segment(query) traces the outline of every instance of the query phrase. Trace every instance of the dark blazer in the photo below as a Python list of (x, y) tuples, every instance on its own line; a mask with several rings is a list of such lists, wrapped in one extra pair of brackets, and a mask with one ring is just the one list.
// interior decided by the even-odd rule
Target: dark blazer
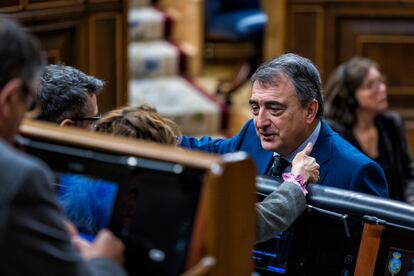
[[(411, 165), (411, 157), (407, 142), (404, 123), (398, 113), (389, 111), (376, 117), (375, 122), (379, 135), (378, 150), (380, 154), (378, 158), (374, 160), (384, 169), (388, 185), (389, 197), (393, 199), (402, 201), (406, 200), (414, 203), (414, 171)], [(364, 152), (353, 133), (352, 127), (347, 128), (336, 123), (332, 123), (333, 127), (348, 141), (362, 152)]]
[(13, 149), (0, 139), (0, 254), (0, 275), (105, 275), (125, 275), (123, 269), (112, 261), (101, 259), (94, 259), (86, 263), (72, 247), (69, 235), (63, 223), (63, 217), (53, 190), (51, 173), (42, 163)]
[[(320, 166), (320, 177), (319, 184), (330, 186), (366, 193), (383, 197), (388, 197), (387, 185), (383, 171), (380, 166), (359, 151), (330, 128), (326, 123), (322, 121), (321, 131), (313, 148), (311, 156), (315, 157)], [(255, 162), (258, 174), (265, 174), (270, 167), (273, 156), (273, 152), (265, 151), (261, 146), (260, 140), (256, 133), (253, 120), (249, 120), (237, 135), (228, 139), (212, 139), (208, 137), (197, 139), (190, 137), (182, 136), (181, 146), (211, 152), (222, 154), (230, 152), (243, 151), (248, 152)]]

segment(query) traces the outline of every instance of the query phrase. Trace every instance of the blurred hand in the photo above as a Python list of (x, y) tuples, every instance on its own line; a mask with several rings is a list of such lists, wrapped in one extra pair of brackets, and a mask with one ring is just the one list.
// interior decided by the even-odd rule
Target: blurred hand
[(313, 147), (312, 143), (308, 143), (304, 150), (296, 154), (292, 162), (292, 168), (291, 172), (296, 175), (301, 175), (306, 183), (314, 183), (318, 181), (319, 177), (319, 165), (314, 158), (309, 156), (311, 152)]
[(74, 239), (76, 246), (80, 251), (81, 255), (87, 260), (95, 258), (104, 258), (109, 259), (118, 263), (122, 264), (124, 260), (124, 244), (109, 231), (107, 230), (101, 230), (98, 234), (94, 243), (90, 243), (84, 240)]
[(63, 219), (64, 224), (70, 236), (73, 247), (78, 251), (81, 252), (81, 248), (85, 246), (89, 246), (90, 244), (89, 242), (79, 237), (78, 232), (75, 226), (67, 219)]
[(78, 234), (76, 227), (67, 219), (63, 219), (63, 221), (64, 225), (69, 233), (70, 237), (73, 238), (77, 236)]

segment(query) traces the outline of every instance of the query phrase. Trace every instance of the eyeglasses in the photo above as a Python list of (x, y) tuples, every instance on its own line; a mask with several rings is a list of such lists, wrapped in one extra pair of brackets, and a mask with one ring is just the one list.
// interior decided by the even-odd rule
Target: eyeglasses
[(100, 119), (101, 119), (101, 115), (99, 113), (98, 115), (89, 117), (74, 117), (70, 118), (71, 120), (76, 121), (89, 121), (94, 122)]
[(381, 84), (387, 84), (387, 80), (385, 76), (383, 75), (382, 74), (379, 78), (368, 81), (368, 82), (360, 87), (363, 89), (367, 89), (373, 91), (377, 91), (380, 87)]
[(97, 115), (89, 117), (75, 117), (69, 118), (73, 121), (76, 121), (81, 122), (85, 121), (89, 122), (90, 126), (94, 128), (96, 126), (96, 122), (100, 119), (101, 119), (101, 115), (99, 114), (97, 114)]

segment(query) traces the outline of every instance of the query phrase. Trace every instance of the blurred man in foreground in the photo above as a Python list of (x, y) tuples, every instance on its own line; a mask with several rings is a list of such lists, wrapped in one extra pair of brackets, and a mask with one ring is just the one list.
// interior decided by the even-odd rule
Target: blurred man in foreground
[(25, 112), (31, 105), (39, 83), (39, 79), (43, 65), (43, 61), (38, 43), (14, 22), (0, 15), (0, 168), (0, 260), (0, 275), (126, 275), (120, 265), (123, 259), (123, 244), (108, 231), (104, 230), (98, 234), (96, 241), (92, 244), (74, 238), (73, 244), (52, 187), (52, 176), (49, 170), (39, 161), (15, 150), (11, 145), (13, 141)]

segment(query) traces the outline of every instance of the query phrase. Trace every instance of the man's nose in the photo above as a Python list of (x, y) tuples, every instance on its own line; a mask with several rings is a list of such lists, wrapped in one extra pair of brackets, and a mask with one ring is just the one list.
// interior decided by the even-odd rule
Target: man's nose
[(388, 86), (384, 83), (381, 83), (380, 86), (381, 93), (382, 92), (386, 93), (387, 87)]
[(261, 109), (258, 114), (256, 118), (256, 127), (261, 128), (267, 127), (269, 124), (270, 123), (268, 114), (265, 109)]
[(385, 96), (386, 96), (387, 92), (387, 88), (386, 84), (382, 83), (383, 84), (380, 84), (378, 92), (378, 94), (381, 98)]

